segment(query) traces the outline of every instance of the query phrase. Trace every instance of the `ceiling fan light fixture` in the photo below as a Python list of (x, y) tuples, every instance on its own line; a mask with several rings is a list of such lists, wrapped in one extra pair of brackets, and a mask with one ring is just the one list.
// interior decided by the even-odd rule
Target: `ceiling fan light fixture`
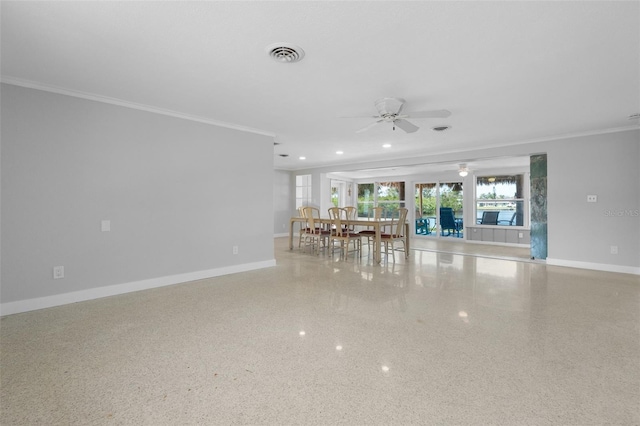
[(468, 174), (468, 170), (467, 165), (463, 163), (459, 165), (459, 176), (464, 177), (466, 177)]
[(304, 50), (300, 47), (290, 43), (283, 42), (279, 42), (270, 45), (265, 48), (270, 57), (277, 62), (284, 63), (293, 63), (301, 61), (304, 58), (305, 54)]
[[(445, 118), (450, 116), (451, 112), (443, 109), (439, 110), (421, 111), (408, 112), (404, 111), (405, 100), (401, 98), (379, 98), (374, 103), (379, 115), (372, 117), (376, 120), (363, 128), (356, 131), (356, 133), (361, 133), (380, 123), (391, 123), (394, 131), (396, 127), (407, 133), (413, 133), (419, 130), (419, 127), (415, 125), (412, 121), (406, 120), (413, 118)], [(448, 129), (450, 126), (439, 126), (433, 130), (442, 131)], [(363, 118), (372, 118), (369, 116), (360, 116)], [(358, 118), (356, 117), (344, 117), (347, 118)]]

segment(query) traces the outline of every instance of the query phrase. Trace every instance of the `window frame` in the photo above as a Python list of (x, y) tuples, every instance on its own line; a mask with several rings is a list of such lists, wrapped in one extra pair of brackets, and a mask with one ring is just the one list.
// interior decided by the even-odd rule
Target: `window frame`
[[(529, 209), (529, 174), (525, 172), (503, 173), (490, 174), (486, 173), (480, 174), (474, 176), (473, 197), (473, 216), (477, 222), (471, 226), (477, 227), (501, 228), (509, 228), (528, 229), (530, 224)], [(484, 198), (479, 198), (478, 189), (478, 179), (492, 179), (507, 178), (509, 177), (520, 177), (522, 186), (520, 190), (521, 197), (515, 197), (490, 199)], [(497, 209), (501, 211), (512, 211), (517, 214), (518, 204), (520, 203), (522, 207), (522, 225), (499, 224), (495, 225), (485, 224), (480, 224), (479, 212), (491, 209), (479, 209), (479, 203), (487, 203), (488, 200), (497, 204), (512, 203), (515, 205), (515, 210)], [(516, 180), (516, 193), (518, 184)]]
[(296, 209), (302, 207), (311, 205), (312, 197), (312, 174), (306, 174), (304, 175), (296, 175), (295, 181), (295, 185)]

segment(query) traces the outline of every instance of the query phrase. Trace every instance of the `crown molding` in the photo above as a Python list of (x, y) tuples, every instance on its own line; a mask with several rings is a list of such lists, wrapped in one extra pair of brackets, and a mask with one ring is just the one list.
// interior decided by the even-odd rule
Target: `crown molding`
[(129, 108), (148, 112), (182, 119), (240, 131), (263, 135), (275, 138), (275, 133), (269, 131), (211, 119), (147, 105), (127, 101), (86, 92), (78, 91), (69, 89), (16, 78), (4, 75), (0, 77), (0, 82), (11, 85), (49, 92), (79, 98)]

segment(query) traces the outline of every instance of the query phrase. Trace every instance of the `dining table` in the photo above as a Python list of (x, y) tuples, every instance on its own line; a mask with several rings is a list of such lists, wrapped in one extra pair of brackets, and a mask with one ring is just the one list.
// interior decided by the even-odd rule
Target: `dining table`
[[(359, 218), (355, 219), (348, 219), (348, 226), (360, 226), (369, 228), (373, 228), (374, 232), (375, 243), (374, 245), (376, 249), (374, 253), (374, 259), (377, 264), (381, 263), (382, 256), (381, 245), (381, 236), (383, 227), (391, 225), (393, 219), (387, 218), (381, 218), (377, 219), (373, 218)], [(289, 249), (293, 251), (293, 245), (294, 227), (295, 223), (305, 223), (307, 218), (296, 216), (290, 218), (289, 237)], [(405, 222), (404, 240), (406, 253), (408, 253), (410, 248), (409, 227), (409, 223)], [(331, 225), (331, 219), (327, 217), (322, 217), (317, 219), (322, 225), (329, 226)]]

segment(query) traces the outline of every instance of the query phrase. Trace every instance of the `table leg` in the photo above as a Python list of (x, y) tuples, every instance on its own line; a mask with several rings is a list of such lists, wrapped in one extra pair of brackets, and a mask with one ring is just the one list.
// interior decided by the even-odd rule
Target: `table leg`
[(409, 232), (410, 232), (409, 224), (407, 223), (405, 223), (405, 251), (406, 249), (405, 257), (408, 257), (410, 252), (409, 253), (410, 247), (410, 236)]
[(374, 258), (376, 262), (377, 263), (381, 263), (381, 227), (380, 223), (376, 223), (374, 226), (375, 230), (375, 246), (376, 248)]

